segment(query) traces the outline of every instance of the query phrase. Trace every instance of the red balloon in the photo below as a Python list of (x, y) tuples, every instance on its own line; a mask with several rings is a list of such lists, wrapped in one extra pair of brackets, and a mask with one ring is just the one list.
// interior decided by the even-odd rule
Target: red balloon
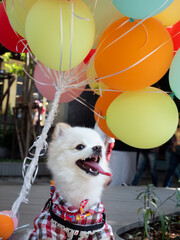
[(166, 26), (167, 32), (168, 30), (169, 34), (172, 28), (172, 26), (168, 26), (167, 28)]
[(18, 53), (28, 52), (29, 51), (29, 47), (28, 49), (24, 46), (27, 46), (27, 41), (19, 35), (16, 33), (14, 31), (10, 24), (4, 8), (4, 3), (1, 3), (0, 6), (0, 43), (6, 48), (11, 51)]
[(174, 46), (174, 51), (177, 52), (180, 47), (180, 21), (178, 22), (172, 26), (172, 28), (170, 32), (170, 36), (171, 35)]
[(91, 49), (90, 51), (84, 60), (84, 63), (87, 64), (93, 55), (95, 53), (96, 49)]

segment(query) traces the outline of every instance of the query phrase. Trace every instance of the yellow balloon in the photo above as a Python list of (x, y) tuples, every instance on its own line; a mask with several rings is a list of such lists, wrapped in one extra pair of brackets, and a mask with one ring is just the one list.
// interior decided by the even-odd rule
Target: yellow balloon
[(14, 30), (18, 32), (19, 34), (20, 35), (25, 38), (25, 23), (27, 15), (32, 6), (37, 0), (6, 0), (6, 12), (9, 19), (10, 23)]
[(92, 47), (94, 41), (95, 29), (94, 21), (91, 13), (86, 4), (79, 0), (68, 1), (66, 0), (38, 0), (33, 6), (29, 12), (26, 21), (26, 37), (31, 50), (38, 59), (46, 66), (56, 70), (66, 71), (80, 64), (87, 55)]
[(115, 21), (120, 18), (124, 16), (123, 14), (119, 12), (112, 2), (111, 0), (100, 0), (96, 1), (88, 0), (83, 0), (89, 8), (92, 13), (93, 14), (96, 28), (95, 41), (93, 47), (95, 49), (101, 36), (105, 29)]
[(180, 0), (174, 0), (174, 1), (170, 6), (160, 13), (153, 17), (161, 21), (165, 27), (167, 27), (173, 25), (180, 20)]
[(87, 75), (88, 83), (90, 87), (97, 95), (101, 95), (101, 91), (103, 91), (108, 89), (110, 88), (101, 81), (97, 81), (95, 80), (99, 78), (98, 77), (95, 70), (94, 63), (95, 62), (91, 62), (89, 66), (87, 71)]
[(156, 88), (151, 87), (142, 90), (125, 92), (120, 95), (112, 102), (107, 111), (106, 116), (106, 121), (109, 128), (115, 136), (116, 136), (122, 141), (130, 146), (143, 149), (147, 149), (157, 147), (165, 143), (172, 137), (176, 130), (178, 123), (178, 110), (175, 103), (169, 95), (165, 93), (161, 90)]

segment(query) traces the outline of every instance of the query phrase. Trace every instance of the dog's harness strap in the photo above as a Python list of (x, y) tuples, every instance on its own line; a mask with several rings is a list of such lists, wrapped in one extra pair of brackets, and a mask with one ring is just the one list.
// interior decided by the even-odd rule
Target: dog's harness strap
[(62, 225), (66, 228), (68, 228), (74, 230), (74, 234), (72, 240), (77, 240), (79, 238), (80, 234), (81, 231), (86, 232), (91, 232), (96, 231), (102, 228), (104, 228), (103, 227), (105, 223), (105, 215), (106, 214), (102, 213), (103, 217), (102, 223), (95, 224), (93, 225), (85, 226), (71, 223), (71, 222), (66, 221), (60, 217), (55, 214), (52, 210), (52, 202), (51, 198), (50, 198), (45, 205), (44, 209), (48, 207), (49, 207), (49, 211), (52, 219), (53, 220), (58, 223)]
[(80, 231), (77, 232), (79, 233), (75, 235), (74, 233), (72, 240), (78, 240), (78, 239), (80, 236)]
[(46, 202), (44, 207), (43, 210), (43, 211), (48, 207), (49, 208), (51, 204), (52, 206), (52, 199), (50, 197), (47, 202)]

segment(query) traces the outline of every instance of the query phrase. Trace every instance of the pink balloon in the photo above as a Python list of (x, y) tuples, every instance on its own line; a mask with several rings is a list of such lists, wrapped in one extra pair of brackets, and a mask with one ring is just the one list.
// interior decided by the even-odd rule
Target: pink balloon
[[(59, 103), (63, 103), (72, 101), (80, 95), (84, 90), (86, 83), (87, 76), (86, 75), (86, 71), (82, 69), (86, 66), (84, 62), (83, 62), (76, 67), (68, 71), (63, 72), (59, 72), (51, 69), (45, 66), (40, 62), (38, 61), (35, 68), (34, 74), (35, 84), (39, 92), (46, 98), (51, 101), (53, 101), (56, 90), (55, 85), (60, 84), (60, 86), (62, 86), (61, 82), (64, 77), (65, 85), (66, 85), (64, 90), (65, 92), (61, 94), (60, 98)], [(76, 87), (78, 83), (83, 83), (84, 80), (84, 82), (83, 86)]]
[(18, 225), (18, 218), (16, 215), (13, 219), (12, 216), (12, 212), (7, 210), (3, 211), (1, 211), (0, 214), (3, 214), (8, 216), (12, 218), (14, 223), (14, 231), (15, 231)]

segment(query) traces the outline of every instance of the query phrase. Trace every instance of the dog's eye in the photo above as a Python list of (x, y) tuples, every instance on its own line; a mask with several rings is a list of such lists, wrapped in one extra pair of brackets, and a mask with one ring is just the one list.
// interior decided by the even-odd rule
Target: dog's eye
[(80, 144), (76, 146), (76, 149), (78, 150), (82, 150), (86, 147), (82, 144)]

